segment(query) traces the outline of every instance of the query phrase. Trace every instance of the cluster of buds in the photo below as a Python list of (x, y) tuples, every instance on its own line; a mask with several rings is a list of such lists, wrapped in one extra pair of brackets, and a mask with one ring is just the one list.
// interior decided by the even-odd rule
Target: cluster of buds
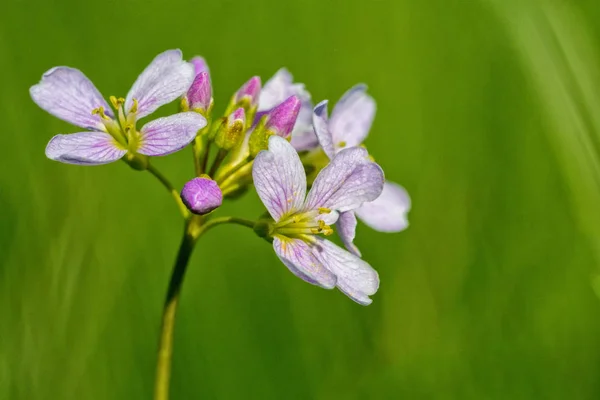
[[(194, 81), (181, 101), (181, 112), (192, 111), (200, 114), (207, 119), (208, 125), (200, 131), (194, 141), (197, 177), (185, 185), (181, 194), (183, 201), (193, 213), (202, 215), (215, 209), (220, 206), (223, 198), (232, 197), (247, 190), (248, 186), (252, 183), (251, 170), (253, 160), (260, 152), (267, 149), (269, 137), (278, 136), (291, 141), (291, 132), (296, 124), (302, 104), (299, 95), (304, 86), (298, 86), (295, 95), (292, 90), (286, 98), (266, 110), (260, 103), (264, 93), (260, 77), (254, 76), (242, 85), (232, 96), (222, 117), (213, 119), (212, 113), (214, 104), (213, 93), (209, 71), (206, 62), (201, 57), (196, 57), (191, 60), (195, 68), (196, 75)], [(272, 79), (266, 86), (267, 92), (274, 83)], [(205, 195), (209, 190), (211, 195)]]

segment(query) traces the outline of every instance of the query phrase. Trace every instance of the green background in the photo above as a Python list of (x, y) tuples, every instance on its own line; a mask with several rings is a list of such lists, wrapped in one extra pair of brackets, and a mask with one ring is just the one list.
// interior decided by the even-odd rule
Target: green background
[[(138, 74), (158, 52), (179, 46), (187, 57), (201, 53), (210, 64), (218, 111), (222, 112), (231, 93), (254, 73), (266, 79), (284, 65), (311, 91), (315, 102), (328, 97), (333, 103), (353, 83), (366, 82), (378, 103), (378, 113), (367, 144), (389, 179), (405, 185), (413, 200), (409, 229), (399, 234), (381, 234), (360, 225), (357, 240), (365, 258), (380, 272), (381, 286), (370, 307), (360, 307), (338, 292), (319, 289), (296, 279), (277, 259), (269, 245), (241, 226), (220, 226), (201, 239), (185, 282), (176, 329), (172, 399), (600, 399), (600, 301), (594, 292), (600, 254), (600, 61), (600, 7), (597, 1), (452, 0), (324, 1), (106, 1), (7, 1), (0, 17), (0, 150), (0, 392), (1, 399), (151, 399), (160, 312), (168, 278), (183, 227), (170, 197), (148, 173), (135, 172), (121, 162), (101, 167), (68, 166), (46, 160), (43, 149), (52, 135), (77, 129), (46, 114), (31, 101), (27, 90), (53, 65), (68, 65), (82, 69), (105, 95), (125, 95)], [(189, 151), (154, 161), (180, 188), (193, 174)], [(239, 201), (225, 204), (218, 214), (254, 218), (264, 211), (253, 191)]]

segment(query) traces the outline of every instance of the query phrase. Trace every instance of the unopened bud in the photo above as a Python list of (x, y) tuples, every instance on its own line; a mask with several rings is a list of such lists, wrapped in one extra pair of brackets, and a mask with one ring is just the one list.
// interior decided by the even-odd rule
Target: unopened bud
[(252, 108), (256, 107), (258, 104), (261, 88), (261, 80), (259, 76), (254, 76), (248, 81), (236, 92), (234, 100), (235, 104), (240, 105), (246, 103)]
[(191, 86), (188, 91), (186, 96), (188, 107), (193, 110), (205, 115), (211, 107), (213, 101), (212, 96), (212, 89), (210, 79), (208, 72), (204, 71), (199, 73), (195, 78)]
[(190, 211), (195, 214), (202, 215), (207, 214), (222, 205), (223, 196), (221, 190), (215, 181), (207, 177), (198, 177), (187, 182), (184, 186), (181, 193), (181, 198), (183, 202)]
[(244, 137), (246, 120), (245, 117), (245, 112), (243, 108), (239, 108), (227, 117), (227, 121), (221, 125), (215, 139), (215, 144), (222, 149), (226, 150), (230, 150), (242, 141)]
[(301, 101), (297, 96), (293, 95), (288, 98), (283, 102), (268, 112), (265, 124), (266, 129), (279, 136), (286, 138), (290, 135), (296, 122), (301, 106)]
[(288, 139), (296, 121), (301, 105), (299, 98), (295, 96), (291, 96), (276, 107), (265, 113), (260, 118), (249, 139), (250, 153), (253, 158), (262, 150), (268, 149), (268, 140), (270, 136), (277, 135)]

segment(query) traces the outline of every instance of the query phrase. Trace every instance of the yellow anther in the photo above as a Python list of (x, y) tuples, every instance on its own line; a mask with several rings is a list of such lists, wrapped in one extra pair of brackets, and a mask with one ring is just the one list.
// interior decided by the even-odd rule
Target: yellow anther
[(331, 213), (331, 209), (322, 207), (319, 207), (318, 210), (319, 214), (327, 214)]
[(103, 106), (101, 106), (92, 110), (92, 115), (98, 115), (102, 118), (106, 120), (110, 120), (110, 119), (107, 115), (106, 117), (105, 111)]
[(112, 105), (115, 110), (122, 106), (122, 103), (123, 105), (125, 101), (122, 97), (118, 98), (115, 96), (110, 96), (109, 99)]
[[(129, 112), (130, 113), (136, 113), (138, 109), (138, 103), (137, 99), (133, 98), (132, 100), (133, 104)], [(123, 101), (124, 103), (124, 100)]]
[(346, 147), (347, 143), (345, 141), (341, 141), (338, 143), (338, 147), (342, 147), (340, 148)]

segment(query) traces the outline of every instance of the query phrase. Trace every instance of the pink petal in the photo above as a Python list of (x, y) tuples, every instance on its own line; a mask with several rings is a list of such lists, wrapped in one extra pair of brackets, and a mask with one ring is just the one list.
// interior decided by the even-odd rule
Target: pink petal
[(373, 229), (382, 232), (399, 232), (407, 228), (409, 224), (407, 218), (407, 214), (411, 207), (410, 197), (404, 188), (395, 183), (386, 181), (381, 194), (378, 198), (373, 201), (365, 203), (359, 208), (355, 210), (358, 217), (366, 224)]
[(336, 281), (335, 275), (322, 265), (320, 261), (312, 254), (312, 250), (307, 243), (298, 239), (282, 239), (275, 237), (273, 241), (273, 246), (277, 255), (290, 271), (305, 281), (318, 286), (328, 289), (335, 287)]
[[(366, 93), (367, 87), (363, 84), (358, 84), (347, 91), (337, 103), (332, 112), (329, 126), (336, 148), (352, 147), (361, 145), (369, 133), (375, 114), (376, 106), (374, 99)], [(343, 141), (344, 146), (341, 145)]]
[(169, 103), (185, 94), (193, 82), (195, 75), (194, 66), (184, 61), (180, 50), (168, 50), (156, 56), (153, 60), (139, 76), (128, 93), (125, 105), (125, 111), (129, 112), (133, 104), (133, 98), (138, 101), (137, 117), (141, 118), (150, 114), (163, 105)]
[(377, 292), (379, 285), (379, 278), (377, 272), (366, 262), (329, 241), (320, 237), (316, 237), (317, 243), (312, 246), (312, 251), (316, 258), (330, 271), (337, 277), (336, 286), (346, 295), (356, 302), (362, 305), (369, 305), (372, 301), (369, 297)]
[(306, 177), (304, 169), (297, 153), (288, 141), (276, 135), (269, 137), (269, 148), (260, 152), (255, 159), (252, 170), (255, 187), (260, 198), (274, 220), (278, 221), (282, 216), (301, 209), (306, 193)]
[(320, 207), (327, 208), (341, 212), (352, 210), (367, 202), (378, 198), (383, 188), (384, 179), (382, 170), (377, 164), (369, 160), (367, 151), (363, 148), (354, 147), (340, 151), (324, 169), (317, 176), (308, 195), (304, 210), (313, 210)]
[(138, 153), (150, 156), (162, 156), (170, 154), (179, 150), (185, 147), (195, 138), (198, 131), (207, 125), (206, 119), (198, 113), (192, 112), (185, 112), (154, 120), (144, 125), (140, 131), (141, 136), (140, 141), (140, 146), (137, 150)]
[(356, 232), (357, 220), (354, 211), (348, 211), (340, 214), (337, 223), (338, 233), (346, 249), (356, 256), (361, 257), (361, 253), (357, 247), (353, 242)]
[(124, 156), (127, 151), (119, 147), (110, 135), (102, 132), (82, 132), (70, 134), (54, 136), (47, 145), (46, 150), (46, 156), (53, 160), (69, 164), (88, 165), (99, 165), (109, 163), (118, 160)]
[(327, 111), (328, 101), (324, 100), (318, 104), (314, 109), (313, 116), (313, 121), (314, 131), (318, 140), (326, 155), (331, 159), (335, 156), (335, 151), (332, 134), (330, 133), (328, 125), (329, 125)]
[(98, 130), (103, 129), (100, 116), (92, 114), (93, 110), (99, 107), (103, 107), (106, 115), (112, 116), (111, 109), (93, 83), (79, 70), (67, 67), (55, 67), (44, 73), (40, 82), (30, 88), (30, 94), (35, 103), (43, 109), (56, 117), (80, 127), (92, 130)]

